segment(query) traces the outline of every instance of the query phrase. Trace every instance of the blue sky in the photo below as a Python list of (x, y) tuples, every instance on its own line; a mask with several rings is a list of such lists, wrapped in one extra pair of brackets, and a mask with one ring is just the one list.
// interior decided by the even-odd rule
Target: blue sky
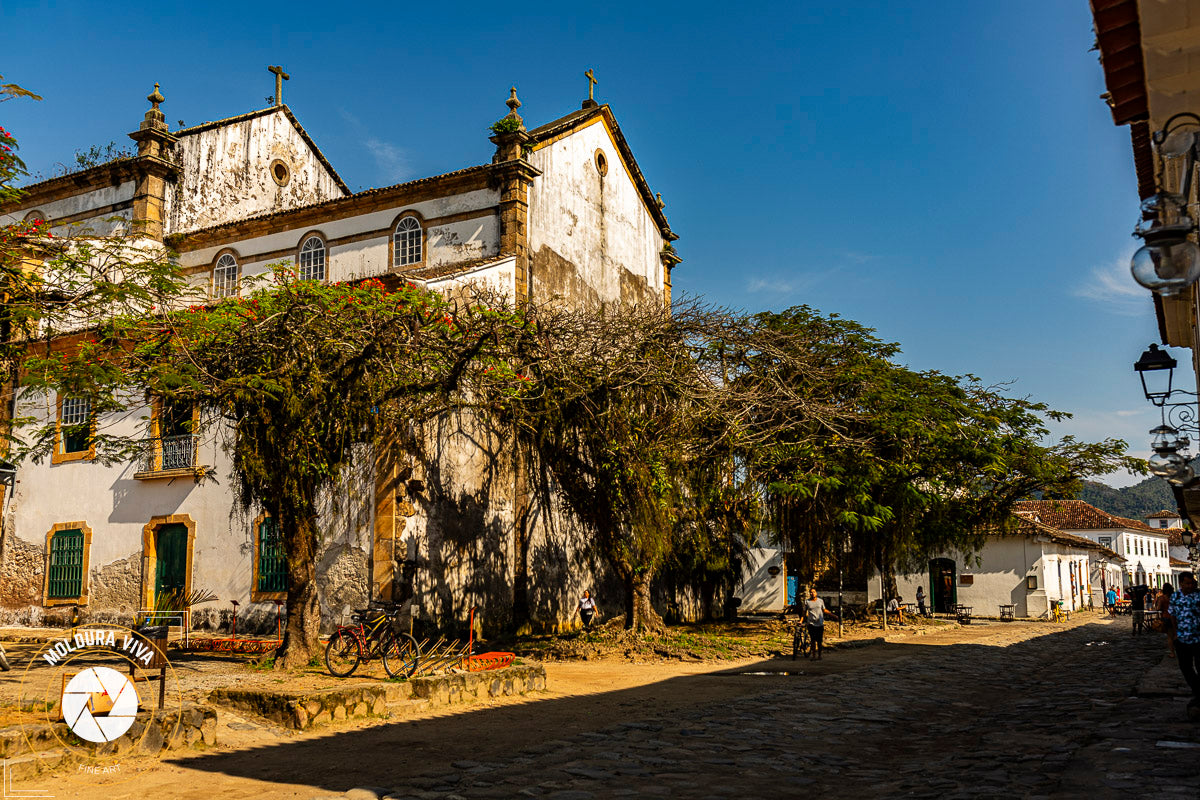
[(161, 83), (167, 119), (191, 125), (263, 107), (274, 86), (267, 64), (282, 64), (291, 75), (284, 97), (352, 189), (380, 186), (489, 161), (486, 125), (504, 114), (508, 87), (515, 84), (531, 127), (576, 109), (586, 94), (585, 68), (595, 69), (598, 100), (610, 103), (654, 190), (662, 193), (684, 263), (674, 272), (675, 289), (750, 310), (806, 304), (858, 320), (903, 346), (902, 359), (914, 368), (970, 373), (1077, 415), (1057, 431), (1091, 439), (1119, 435), (1143, 456), (1153, 423), (1130, 365), (1156, 334), (1150, 298), (1127, 277), (1137, 205), (1127, 129), (1115, 127), (1099, 95), (1104, 91), (1086, 0), (1023, 2), (797, 3), (733, 6), (723, 3), (562, 4), (553, 13), (536, 4), (192, 4), (124, 13), (107, 4), (5, 1), (0, 9), (5, 45), (0, 74), (46, 96), (42, 103), (16, 101), (0, 104), (0, 123), (18, 135), (29, 168), (48, 175), (78, 149), (124, 138), (139, 123), (154, 82)]

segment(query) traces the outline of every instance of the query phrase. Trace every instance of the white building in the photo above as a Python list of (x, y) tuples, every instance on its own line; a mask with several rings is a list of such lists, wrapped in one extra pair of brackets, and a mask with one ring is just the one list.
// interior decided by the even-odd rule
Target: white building
[[(1061, 601), (1068, 611), (1101, 605), (1104, 590), (1114, 578), (1119, 580), (1121, 558), (1113, 551), (1089, 539), (1059, 530), (1019, 514), (1013, 531), (988, 536), (981, 551), (974, 554), (948, 553), (929, 559), (925, 569), (895, 575), (897, 590), (902, 602), (915, 602), (917, 587), (924, 587), (928, 606), (937, 613), (952, 613), (957, 605), (969, 606), (976, 616), (1000, 616), (1001, 606), (1012, 606), (1015, 616), (1036, 618), (1049, 616), (1052, 601)], [(880, 599), (879, 580), (875, 578), (868, 583), (868, 601)]]
[(1018, 512), (1057, 529), (1090, 539), (1117, 552), (1125, 558), (1124, 587), (1140, 584), (1159, 586), (1174, 582), (1171, 559), (1169, 528), (1153, 527), (1138, 520), (1115, 516), (1079, 500), (1020, 501), (1016, 506)]
[[(333, 282), (373, 276), (441, 289), (469, 282), (487, 283), (519, 301), (604, 302), (670, 302), (670, 271), (678, 262), (662, 203), (650, 189), (609, 106), (587, 99), (581, 109), (526, 131), (514, 88), (506, 104), (509, 112), (478, 160), (452, 172), (352, 194), (280, 97), (272, 107), (172, 132), (158, 107), (164, 100), (156, 85), (146, 117), (132, 135), (139, 154), (25, 187), (25, 196), (0, 208), (0, 225), (31, 218), (49, 221), (55, 235), (103, 236), (133, 229), (149, 245), (171, 245), (182, 269), (216, 301), (239, 293), (241, 280), (266, 272), (270, 263), (291, 260), (305, 278)], [(280, 574), (283, 555), (269, 519), (237, 510), (220, 431), (196, 438), (179, 422), (193, 414), (152, 401), (128, 416), (96, 418), (84, 402), (70, 397), (23, 396), (21, 410), (67, 426), (89, 421), (114, 435), (142, 436), (151, 444), (145, 462), (103, 465), (87, 437), (62, 436), (48, 462), (22, 464), (11, 496), (0, 494), (0, 617), (36, 623), (57, 606), (81, 607), (92, 615), (126, 619), (168, 588), (203, 588), (274, 618), (274, 602), (286, 596)], [(434, 622), (465, 621), (469, 607), (479, 605), (486, 625), (503, 624), (521, 603), (543, 629), (569, 624), (580, 592), (604, 579), (604, 570), (582, 556), (586, 541), (555, 509), (542, 509), (507, 476), (507, 488), (483, 490), (486, 480), (504, 485), (487, 456), (488, 439), (473, 437), (467, 423), (449, 423), (432, 449), (434, 463), (421, 463), (393, 442), (378, 442), (358, 476), (339, 489), (323, 520), (326, 550), (318, 565), (326, 622), (369, 597), (392, 597), (403, 580), (417, 594), (420, 615)], [(424, 479), (430, 490), (417, 497), (406, 491), (407, 476)], [(620, 604), (617, 591), (600, 601)], [(197, 480), (208, 469), (217, 480)]]

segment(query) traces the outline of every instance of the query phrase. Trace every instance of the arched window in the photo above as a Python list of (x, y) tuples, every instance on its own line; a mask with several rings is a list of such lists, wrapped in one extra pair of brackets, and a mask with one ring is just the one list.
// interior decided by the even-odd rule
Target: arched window
[(407, 216), (400, 220), (395, 230), (394, 241), (394, 266), (399, 267), (416, 264), (422, 262), (422, 238), (423, 234), (420, 223), (415, 217)]
[(323, 281), (325, 277), (326, 250), (325, 245), (321, 238), (317, 236), (311, 236), (303, 242), (298, 255), (298, 275), (301, 280)]
[(214, 299), (220, 299), (237, 295), (237, 285), (239, 268), (236, 260), (233, 255), (226, 253), (219, 258), (213, 270), (212, 293)]
[(39, 210), (33, 210), (26, 214), (24, 218), (24, 222), (46, 221), (47, 219), (45, 214)]

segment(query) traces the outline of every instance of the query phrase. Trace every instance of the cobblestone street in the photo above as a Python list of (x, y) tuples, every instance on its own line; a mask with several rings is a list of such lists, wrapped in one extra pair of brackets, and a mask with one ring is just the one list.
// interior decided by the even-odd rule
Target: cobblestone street
[[(599, 691), (555, 691), (553, 670), (546, 696), (465, 711), (436, 712), (424, 718), (328, 729), (315, 735), (285, 735), (251, 724), (233, 722), (216, 751), (172, 757), (113, 789), (112, 798), (145, 796), (370, 800), (377, 798), (447, 798), (543, 797), (558, 800), (618, 797), (746, 798), (795, 797), (1051, 797), (1197, 796), (1200, 726), (1185, 720), (1182, 681), (1160, 635), (1130, 636), (1128, 621), (1086, 616), (1065, 625), (993, 622), (856, 649), (830, 651), (821, 662), (745, 662), (725, 672), (676, 672), (669, 679)], [(55, 797), (98, 797), (102, 787), (65, 780), (42, 782)], [(643, 667), (604, 662), (559, 665), (566, 675), (635, 672)]]
[[(1200, 778), (1196, 765), (1200, 728), (1184, 720), (1183, 696), (1136, 696), (1139, 682), (1166, 654), (1161, 637), (1131, 637), (1124, 622), (1085, 625), (1024, 641), (1001, 634), (986, 644), (915, 648), (912, 657), (826, 677), (762, 676), (764, 692), (732, 702), (698, 705), (671, 718), (634, 721), (535, 746), (497, 763), (459, 763), (457, 771), (408, 783), (393, 790), (395, 797), (492, 797), (511, 794), (578, 800), (591, 797), (660, 796), (699, 798), (756, 797), (1118, 797), (1127, 793), (1197, 797)], [(1176, 690), (1183, 685), (1170, 662), (1164, 684)]]

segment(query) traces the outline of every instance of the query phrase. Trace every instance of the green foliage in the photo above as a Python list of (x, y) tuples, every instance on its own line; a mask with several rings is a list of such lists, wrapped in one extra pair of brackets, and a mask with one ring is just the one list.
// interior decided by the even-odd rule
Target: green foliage
[(520, 130), (522, 124), (520, 120), (507, 116), (491, 124), (489, 127), (493, 134), (507, 134), (514, 133)]
[[(799, 420), (791, 434), (756, 452), (749, 470), (765, 492), (778, 533), (808, 564), (817, 565), (832, 552), (838, 537), (850, 534), (854, 559), (874, 565), (910, 565), (941, 551), (976, 551), (985, 533), (1007, 525), (1013, 503), (1039, 492), (1048, 497), (1073, 497), (1083, 477), (1120, 469), (1141, 470), (1141, 461), (1125, 456), (1126, 443), (1114, 439), (1084, 444), (1069, 436), (1050, 444), (1045, 420), (1067, 416), (1030, 400), (1011, 398), (969, 376), (953, 377), (933, 371), (915, 372), (892, 362), (898, 346), (878, 340), (869, 329), (834, 316), (824, 317), (804, 306), (781, 313), (759, 315), (759, 321), (773, 329), (812, 331), (814, 349), (834, 377), (828, 384), (814, 383), (807, 389), (854, 411), (854, 416), (842, 429), (812, 438), (811, 423)], [(769, 366), (760, 365), (743, 379), (755, 382)]]
[(64, 167), (62, 170), (63, 174), (88, 169), (114, 161), (132, 158), (136, 153), (130, 146), (123, 147), (113, 140), (103, 145), (93, 145), (87, 148), (76, 150), (74, 155), (75, 161), (71, 168)]
[[(1115, 488), (1098, 482), (1084, 481), (1081, 489), (1076, 498), (1103, 510), (1116, 515), (1139, 520), (1151, 514), (1164, 510), (1177, 511), (1176, 499), (1169, 483), (1162, 478), (1150, 477), (1136, 484), (1120, 488)], [(1192, 467), (1200, 469), (1200, 459), (1193, 459)]]

